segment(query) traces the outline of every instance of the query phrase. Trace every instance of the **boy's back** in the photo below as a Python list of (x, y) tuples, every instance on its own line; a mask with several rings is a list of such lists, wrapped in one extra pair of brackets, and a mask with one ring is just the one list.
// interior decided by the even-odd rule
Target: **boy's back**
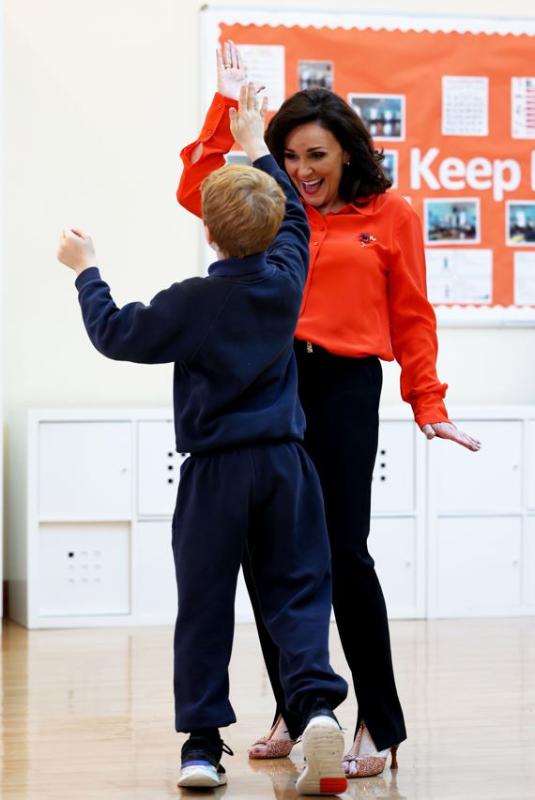
[(208, 278), (193, 278), (174, 285), (157, 295), (148, 307), (135, 302), (118, 309), (113, 302), (109, 289), (96, 268), (85, 269), (76, 280), (86, 329), (95, 347), (108, 357), (144, 363), (175, 362), (174, 383), (174, 402), (177, 449), (184, 452), (201, 452), (261, 441), (301, 440), (304, 432), (304, 416), (297, 398), (297, 372), (292, 346), (308, 264), (308, 225), (304, 211), (286, 175), (280, 170), (271, 156), (265, 156), (255, 163), (265, 171), (274, 176), (286, 194), (286, 213), (278, 234), (268, 251), (240, 258), (228, 258), (211, 264)]

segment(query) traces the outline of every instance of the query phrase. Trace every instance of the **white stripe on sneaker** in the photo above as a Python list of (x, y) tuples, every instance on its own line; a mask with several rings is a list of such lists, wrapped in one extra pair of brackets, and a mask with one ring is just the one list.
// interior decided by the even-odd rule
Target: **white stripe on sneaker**
[(225, 772), (218, 773), (217, 768), (208, 764), (206, 765), (200, 765), (184, 766), (181, 770), (177, 785), (180, 787), (216, 787), (225, 784), (227, 781)]

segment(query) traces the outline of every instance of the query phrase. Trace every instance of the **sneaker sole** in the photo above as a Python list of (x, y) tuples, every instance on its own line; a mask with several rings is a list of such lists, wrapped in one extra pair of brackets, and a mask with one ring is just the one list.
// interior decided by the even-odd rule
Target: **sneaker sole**
[(305, 769), (297, 781), (296, 786), (297, 792), (303, 795), (327, 795), (340, 794), (347, 790), (348, 783), (341, 765), (344, 748), (344, 736), (336, 722), (328, 717), (319, 717), (310, 721), (304, 732), (302, 740), (303, 751), (306, 761)]
[(211, 788), (223, 785), (227, 782), (225, 774), (218, 774), (214, 768), (199, 766), (183, 768), (176, 786), (181, 787)]

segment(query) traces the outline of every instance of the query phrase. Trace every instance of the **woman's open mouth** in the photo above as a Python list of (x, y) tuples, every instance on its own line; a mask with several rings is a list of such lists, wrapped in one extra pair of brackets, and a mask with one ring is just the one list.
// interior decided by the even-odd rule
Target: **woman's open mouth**
[(304, 195), (311, 196), (317, 194), (323, 184), (323, 179), (317, 179), (313, 181), (300, 181), (302, 189)]

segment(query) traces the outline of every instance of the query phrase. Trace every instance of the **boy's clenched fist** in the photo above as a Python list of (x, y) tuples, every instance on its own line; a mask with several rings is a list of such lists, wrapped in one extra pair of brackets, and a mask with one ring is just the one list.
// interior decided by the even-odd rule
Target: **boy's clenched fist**
[(96, 265), (94, 247), (91, 238), (79, 229), (64, 229), (58, 246), (57, 257), (60, 262), (72, 269), (78, 274), (87, 268)]

